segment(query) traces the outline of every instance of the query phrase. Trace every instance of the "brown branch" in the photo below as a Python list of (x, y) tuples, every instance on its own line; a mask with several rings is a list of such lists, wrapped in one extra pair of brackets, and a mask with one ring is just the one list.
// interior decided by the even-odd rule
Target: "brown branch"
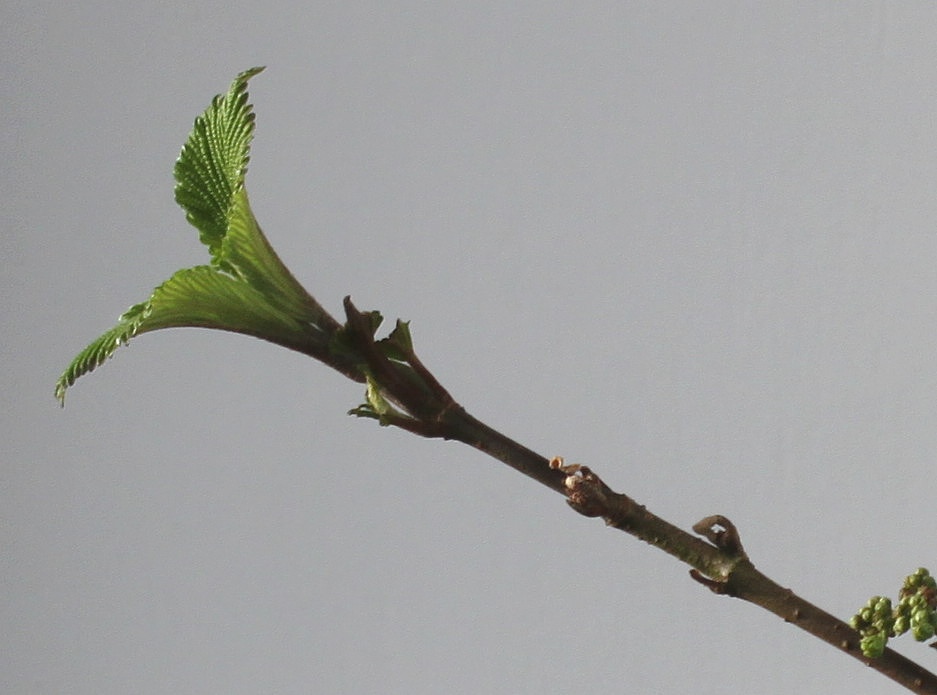
[[(587, 465), (565, 465), (561, 458), (548, 460), (469, 415), (448, 393), (411, 351), (405, 363), (388, 358), (375, 342), (367, 320), (346, 297), (347, 333), (359, 357), (360, 365), (380, 387), (382, 396), (405, 410), (407, 415), (392, 413), (381, 417), (383, 424), (397, 426), (421, 436), (457, 440), (475, 448), (564, 495), (569, 505), (581, 515), (604, 518), (606, 525), (628, 533), (689, 564), (691, 577), (717, 594), (738, 598), (759, 606), (828, 643), (915, 693), (937, 695), (937, 675), (888, 648), (876, 660), (864, 656), (859, 646), (861, 636), (851, 626), (811, 604), (758, 571), (745, 552), (737, 528), (725, 517), (718, 515), (705, 518), (692, 527), (696, 536), (662, 519), (626, 495), (612, 491)], [(344, 374), (348, 363), (345, 358), (339, 364)]]
[(568, 501), (573, 508), (587, 516), (604, 518), (607, 525), (627, 532), (658, 547), (693, 567), (690, 573), (693, 578), (716, 593), (741, 599), (759, 606), (819, 638), (916, 693), (937, 694), (937, 676), (889, 648), (877, 659), (866, 658), (859, 646), (861, 635), (849, 625), (779, 585), (756, 569), (744, 550), (736, 526), (722, 515), (707, 517), (692, 527), (711, 542), (706, 543), (661, 519), (625, 495), (614, 492), (586, 466), (565, 466), (556, 458), (551, 465), (567, 472)]

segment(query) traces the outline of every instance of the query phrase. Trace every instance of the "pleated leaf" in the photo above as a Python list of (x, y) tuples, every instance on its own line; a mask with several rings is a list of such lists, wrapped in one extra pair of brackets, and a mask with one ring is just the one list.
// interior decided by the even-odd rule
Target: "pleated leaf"
[(228, 220), (233, 196), (243, 185), (249, 159), (249, 150), (254, 128), (254, 115), (248, 102), (247, 81), (264, 68), (258, 67), (245, 71), (237, 76), (226, 94), (216, 96), (207, 110), (198, 117), (175, 165), (174, 176), (176, 180), (175, 197), (177, 203), (185, 210), (188, 221), (198, 229), (201, 241), (209, 247), (213, 264), (225, 267), (221, 254), (221, 245), (228, 228)]
[(332, 318), (302, 286), (280, 259), (261, 230), (251, 210), (246, 189), (242, 188), (234, 194), (229, 214), (228, 229), (221, 245), (220, 256), (234, 275), (256, 288), (272, 305), (289, 314), (315, 325), (322, 325), (334, 322)]
[(56, 384), (55, 395), (63, 404), (66, 389), (82, 376), (104, 363), (122, 345), (138, 334), (169, 327), (205, 327), (247, 334), (292, 348), (308, 347), (311, 342), (326, 345), (339, 324), (309, 295), (283, 264), (263, 234), (251, 210), (244, 184), (254, 120), (246, 89), (247, 80), (263, 68), (255, 68), (239, 74), (226, 94), (215, 97), (207, 110), (198, 118), (175, 166), (176, 199), (210, 251), (211, 265), (180, 270), (154, 290), (148, 301), (133, 306), (118, 319), (118, 324), (91, 343), (70, 364)]
[(90, 344), (76, 356), (57, 382), (55, 393), (60, 402), (64, 402), (65, 391), (81, 376), (101, 365), (121, 346), (137, 335), (159, 329), (175, 327), (204, 327), (242, 333), (287, 346), (296, 346), (315, 329), (267, 301), (266, 297), (250, 285), (207, 266), (197, 266), (178, 271), (167, 281), (155, 289), (149, 301), (133, 306), (121, 316), (117, 324)]

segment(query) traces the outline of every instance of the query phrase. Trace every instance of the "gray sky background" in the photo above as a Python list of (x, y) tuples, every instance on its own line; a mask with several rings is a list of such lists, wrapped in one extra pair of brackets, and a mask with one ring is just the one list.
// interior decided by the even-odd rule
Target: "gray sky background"
[[(923, 564), (937, 571), (933, 532), (937, 405), (937, 7), (932, 3), (394, 3), (186, 2), (60, 3), (8, 0), (2, 8), (2, 150), (3, 450), (0, 466), (0, 690), (6, 693), (687, 693), (893, 693), (897, 686), (762, 610), (708, 593), (668, 556), (569, 511), (560, 497), (462, 445), (423, 440), (343, 415), (363, 398), (360, 387), (306, 358), (242, 336), (191, 329), (142, 336), (71, 390), (64, 412), (52, 399), (53, 382), (74, 354), (174, 271), (207, 258), (172, 199), (172, 165), (195, 117), (243, 68), (269, 66), (249, 86), (259, 119), (248, 184), (255, 213), (284, 261), (326, 307), (339, 313), (343, 296), (411, 323), (420, 356), (472, 413), (539, 452), (590, 464), (610, 483), (683, 528), (714, 512), (735, 520), (754, 562), (778, 581), (844, 619), (876, 592), (894, 595), (904, 575)], [(903, 638), (897, 648), (935, 669), (934, 651)]]

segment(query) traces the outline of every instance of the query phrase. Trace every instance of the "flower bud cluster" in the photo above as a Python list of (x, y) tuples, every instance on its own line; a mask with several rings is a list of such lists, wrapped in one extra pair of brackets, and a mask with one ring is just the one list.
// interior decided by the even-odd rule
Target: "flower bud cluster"
[(851, 619), (850, 623), (861, 635), (860, 647), (865, 655), (871, 658), (879, 657), (883, 653), (889, 637), (902, 635), (910, 630), (917, 641), (925, 641), (937, 634), (937, 580), (924, 568), (919, 568), (916, 572), (906, 578), (899, 595), (898, 603), (893, 608), (891, 600), (885, 597), (875, 596)]
[(889, 636), (893, 636), (894, 620), (891, 600), (886, 597), (874, 596), (867, 603), (850, 621), (852, 627), (862, 634), (860, 645), (863, 652), (867, 657), (878, 658), (883, 652)]
[(934, 636), (937, 631), (937, 580), (924, 568), (919, 568), (915, 573), (907, 577), (899, 596), (899, 603), (895, 611), (896, 615), (894, 630), (896, 634), (902, 634), (910, 629), (917, 641), (924, 641)]

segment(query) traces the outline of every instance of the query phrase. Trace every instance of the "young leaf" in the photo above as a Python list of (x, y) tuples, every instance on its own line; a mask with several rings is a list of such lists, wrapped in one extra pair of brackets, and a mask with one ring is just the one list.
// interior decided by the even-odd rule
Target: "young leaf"
[(212, 265), (180, 270), (154, 291), (148, 301), (133, 306), (119, 318), (118, 324), (94, 341), (75, 358), (56, 383), (55, 395), (63, 404), (66, 389), (82, 375), (95, 369), (135, 335), (163, 328), (189, 326), (213, 328), (252, 335), (293, 349), (326, 348), (340, 325), (310, 296), (282, 263), (263, 234), (251, 210), (244, 181), (255, 120), (245, 87), (248, 79), (263, 69), (255, 68), (239, 74), (226, 94), (217, 96), (196, 122), (175, 166), (176, 199), (210, 251)]
[(107, 331), (90, 344), (75, 357), (57, 381), (55, 389), (55, 396), (63, 406), (66, 389), (70, 386), (82, 375), (90, 372), (102, 364), (123, 344), (136, 334), (140, 325), (145, 318), (149, 307), (149, 302), (144, 302), (133, 306), (120, 316), (117, 325)]
[(201, 241), (209, 247), (213, 264), (225, 267), (221, 254), (221, 243), (227, 231), (232, 197), (243, 185), (249, 159), (249, 147), (253, 136), (254, 122), (252, 107), (248, 102), (247, 80), (262, 71), (264, 67), (256, 67), (241, 73), (236, 77), (227, 93), (214, 98), (210, 107), (198, 117), (175, 165), (174, 176), (177, 182), (175, 193), (176, 202), (185, 210), (187, 220), (199, 230)]
[(388, 336), (377, 343), (387, 357), (394, 360), (406, 362), (413, 354), (413, 349), (412, 340), (409, 329), (409, 321), (403, 321), (398, 318), (395, 327)]
[(220, 257), (236, 276), (251, 285), (267, 298), (270, 303), (287, 313), (319, 326), (328, 326), (331, 331), (337, 329), (339, 325), (300, 284), (280, 259), (261, 230), (251, 210), (246, 191), (243, 187), (233, 195), (226, 233), (221, 243)]
[(66, 389), (80, 377), (104, 363), (122, 345), (136, 335), (169, 327), (204, 327), (230, 331), (254, 336), (289, 347), (296, 347), (306, 341), (315, 340), (318, 329), (271, 304), (264, 295), (250, 285), (207, 266), (197, 266), (178, 271), (167, 281), (155, 289), (148, 301), (133, 306), (120, 317), (117, 325), (102, 335), (80, 352), (58, 380), (55, 390), (56, 398), (63, 404)]

